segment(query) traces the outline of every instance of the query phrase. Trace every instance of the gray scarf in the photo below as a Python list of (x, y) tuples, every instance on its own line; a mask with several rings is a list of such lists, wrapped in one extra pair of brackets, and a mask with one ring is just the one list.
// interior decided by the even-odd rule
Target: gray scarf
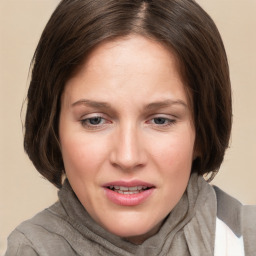
[(76, 249), (79, 255), (113, 255), (126, 256), (137, 255), (141, 256), (146, 255), (161, 256), (165, 255), (192, 256), (202, 255), (207, 256), (214, 255), (215, 225), (217, 208), (216, 201), (216, 196), (212, 187), (200, 176), (196, 174), (192, 174), (186, 190), (182, 198), (166, 219), (159, 232), (145, 241), (140, 245), (136, 245), (129, 242), (108, 232), (98, 225), (88, 214), (75, 195), (67, 179), (59, 193), (59, 199), (64, 211), (61, 212), (53, 207), (51, 210), (55, 215), (61, 215), (67, 222), (69, 226), (78, 231), (81, 235), (79, 239), (66, 238), (71, 246)]

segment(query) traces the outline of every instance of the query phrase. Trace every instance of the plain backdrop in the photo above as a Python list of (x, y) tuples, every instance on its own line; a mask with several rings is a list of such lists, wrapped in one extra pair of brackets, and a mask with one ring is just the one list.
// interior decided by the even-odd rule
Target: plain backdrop
[[(37, 173), (25, 154), (23, 148), (22, 118), (24, 118), (24, 114), (20, 116), (22, 104), (25, 98), (29, 82), (28, 73), (31, 59), (42, 31), (53, 10), (60, 1), (54, 0), (0, 0), (0, 256), (5, 251), (7, 236), (20, 222), (31, 217), (36, 213), (52, 204), (57, 198), (57, 190)], [(233, 129), (230, 147), (226, 154), (225, 160), (218, 175), (213, 182), (245, 204), (256, 204), (255, 169), (256, 149), (256, 60), (256, 14), (256, 0), (197, 0), (200, 5), (207, 11), (217, 24), (224, 41), (230, 65), (231, 77), (233, 92), (234, 114)]]

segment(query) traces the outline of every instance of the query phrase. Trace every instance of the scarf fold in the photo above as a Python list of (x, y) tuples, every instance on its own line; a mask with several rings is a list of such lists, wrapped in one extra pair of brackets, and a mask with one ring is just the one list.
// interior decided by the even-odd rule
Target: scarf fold
[[(136, 245), (110, 233), (97, 224), (90, 216), (75, 195), (67, 179), (59, 193), (59, 200), (64, 211), (62, 212), (56, 210), (55, 214), (60, 215), (75, 229), (82, 235), (80, 241), (73, 241), (71, 237), (69, 243), (73, 243), (75, 249), (75, 244), (80, 243), (79, 248), (84, 248), (77, 252), (80, 255), (96, 255), (120, 255), (124, 256), (139, 255), (157, 255), (162, 256), (167, 255), (190, 256), (195, 256), (202, 255), (206, 256), (214, 255), (215, 227), (217, 209), (216, 196), (213, 189), (202, 177), (192, 173), (187, 188), (184, 194), (177, 205), (173, 209), (164, 222), (158, 233), (144, 241), (141, 245)], [(53, 207), (52, 211), (55, 211)]]

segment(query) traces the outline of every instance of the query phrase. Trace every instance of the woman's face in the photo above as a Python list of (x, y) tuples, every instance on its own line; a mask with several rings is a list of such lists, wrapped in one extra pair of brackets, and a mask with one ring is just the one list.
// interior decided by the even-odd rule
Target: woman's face
[(62, 98), (59, 131), (62, 152), (66, 174), (72, 187), (78, 198), (93, 219), (104, 228), (114, 234), (126, 238), (134, 243), (140, 243), (150, 236), (156, 233), (165, 218), (175, 206), (183, 195), (189, 179), (194, 152), (195, 133), (190, 109), (181, 76), (178, 71), (176, 58), (170, 51), (160, 44), (140, 36), (131, 36), (126, 38), (102, 43), (92, 52), (78, 72), (67, 82)]

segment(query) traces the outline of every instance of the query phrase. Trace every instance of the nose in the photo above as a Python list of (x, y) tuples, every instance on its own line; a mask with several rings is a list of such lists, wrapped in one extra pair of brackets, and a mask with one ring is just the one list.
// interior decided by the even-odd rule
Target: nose
[(110, 159), (112, 165), (120, 169), (125, 170), (134, 170), (143, 167), (146, 163), (146, 151), (145, 153), (143, 142), (139, 132), (139, 128), (137, 128), (131, 125), (127, 125), (121, 128), (115, 133), (114, 144), (111, 152)]

